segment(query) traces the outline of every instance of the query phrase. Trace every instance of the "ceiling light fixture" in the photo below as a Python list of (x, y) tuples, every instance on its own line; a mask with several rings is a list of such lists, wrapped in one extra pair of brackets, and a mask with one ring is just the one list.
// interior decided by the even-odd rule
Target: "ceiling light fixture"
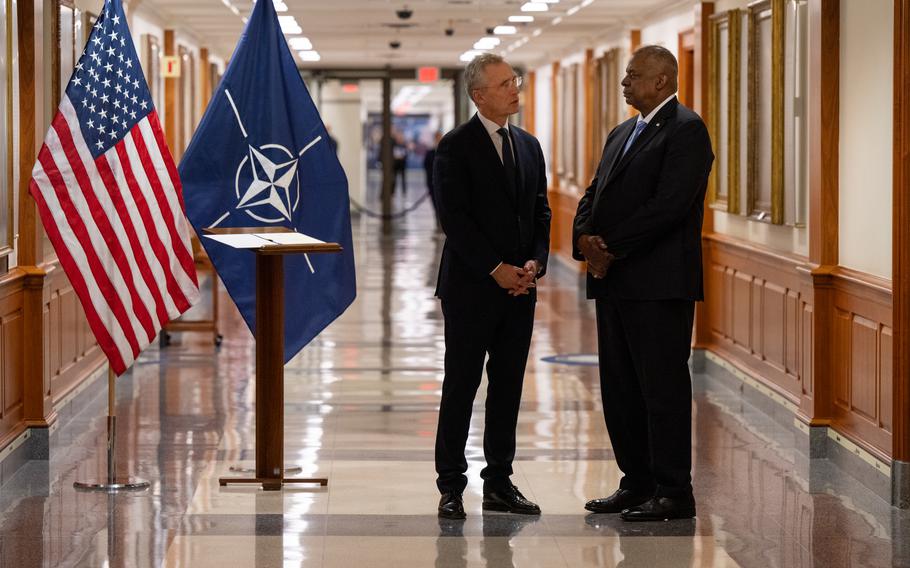
[(521, 12), (543, 12), (548, 11), (548, 4), (541, 2), (527, 2), (521, 6)]
[(316, 61), (320, 61), (321, 57), (317, 51), (313, 50), (305, 50), (297, 52), (302, 61), (310, 61), (314, 62)]
[(288, 43), (291, 49), (299, 51), (303, 51), (312, 50), (313, 48), (311, 41), (306, 37), (300, 36), (288, 39)]
[(529, 15), (516, 15), (508, 17), (508, 21), (512, 23), (530, 23), (534, 21), (534, 17)]
[(295, 16), (278, 16), (280, 26), (283, 33), (287, 35), (293, 35), (302, 33), (302, 29), (296, 21)]
[(488, 50), (494, 48), (500, 44), (501, 40), (499, 38), (488, 36), (477, 41), (473, 46), (475, 50)]
[(494, 34), (499, 35), (513, 35), (517, 33), (517, 30), (515, 26), (499, 25), (494, 28)]

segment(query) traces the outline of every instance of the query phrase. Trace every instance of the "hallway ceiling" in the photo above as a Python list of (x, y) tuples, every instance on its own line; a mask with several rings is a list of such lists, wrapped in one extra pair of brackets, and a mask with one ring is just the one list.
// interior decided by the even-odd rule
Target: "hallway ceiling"
[[(486, 34), (485, 29), (500, 25), (514, 25), (517, 29), (515, 35), (498, 35), (502, 43), (492, 51), (501, 52), (517, 64), (536, 65), (573, 52), (641, 25), (644, 20), (685, 5), (693, 5), (692, 0), (549, 0), (547, 12), (521, 12), (523, 0), (282, 0), (288, 9), (278, 16), (293, 16), (302, 30), (299, 34), (285, 34), (290, 38), (302, 35), (310, 40), (321, 60), (313, 62), (297, 61), (300, 68), (341, 67), (412, 67), (422, 65), (460, 67), (459, 56)], [(227, 58), (233, 50), (253, 4), (252, 0), (133, 0), (139, 10), (156, 13), (166, 26), (189, 31), (216, 54)], [(534, 16), (533, 23), (508, 23), (509, 16)], [(395, 13), (406, 8), (413, 14), (404, 20)], [(394, 50), (389, 43), (399, 41), (401, 46)], [(452, 35), (446, 35), (446, 28), (452, 29)]]

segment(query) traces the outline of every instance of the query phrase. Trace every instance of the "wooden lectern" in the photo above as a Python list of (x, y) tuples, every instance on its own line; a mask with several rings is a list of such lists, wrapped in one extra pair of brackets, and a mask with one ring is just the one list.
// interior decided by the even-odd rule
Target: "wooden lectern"
[(255, 423), (256, 427), (255, 478), (219, 477), (220, 486), (231, 484), (261, 484), (264, 490), (278, 490), (286, 483), (318, 483), (325, 487), (329, 481), (325, 478), (289, 478), (284, 475), (284, 305), (284, 281), (283, 256), (293, 254), (333, 253), (342, 251), (340, 244), (317, 241), (283, 227), (255, 227), (251, 228), (212, 228), (204, 230), (204, 234), (236, 248), (247, 248), (256, 255), (256, 368)]

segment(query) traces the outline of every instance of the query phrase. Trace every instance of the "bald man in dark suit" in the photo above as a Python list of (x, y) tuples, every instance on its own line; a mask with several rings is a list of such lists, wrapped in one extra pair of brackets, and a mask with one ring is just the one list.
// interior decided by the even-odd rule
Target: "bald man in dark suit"
[(695, 517), (696, 511), (691, 481), (691, 380), (688, 368), (695, 302), (703, 299), (701, 236), (704, 196), (714, 156), (708, 132), (700, 117), (677, 101), (677, 60), (667, 49), (650, 45), (635, 51), (622, 82), (624, 99), (641, 113), (616, 127), (608, 136), (596, 176), (579, 202), (573, 228), (574, 258), (588, 262), (587, 293), (596, 303), (601, 388), (605, 418), (617, 464), (623, 475), (618, 490), (608, 497), (590, 500), (585, 507), (594, 513), (620, 513), (625, 521), (648, 521)]

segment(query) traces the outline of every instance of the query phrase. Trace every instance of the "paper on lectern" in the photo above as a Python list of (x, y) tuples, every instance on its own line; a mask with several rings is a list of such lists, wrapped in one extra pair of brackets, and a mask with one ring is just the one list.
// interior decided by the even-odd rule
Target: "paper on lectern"
[(265, 233), (257, 234), (255, 235), (275, 244), (288, 245), (324, 244), (325, 242), (310, 236), (297, 232), (286, 232), (282, 233)]
[(204, 235), (206, 237), (226, 245), (239, 249), (257, 249), (271, 245), (290, 245), (321, 244), (325, 242), (304, 234), (293, 232), (284, 232), (282, 233), (258, 233), (254, 234), (248, 233)]
[(241, 249), (257, 249), (272, 243), (263, 239), (257, 235), (253, 234), (241, 234), (226, 234), (204, 235), (203, 236), (234, 248)]

